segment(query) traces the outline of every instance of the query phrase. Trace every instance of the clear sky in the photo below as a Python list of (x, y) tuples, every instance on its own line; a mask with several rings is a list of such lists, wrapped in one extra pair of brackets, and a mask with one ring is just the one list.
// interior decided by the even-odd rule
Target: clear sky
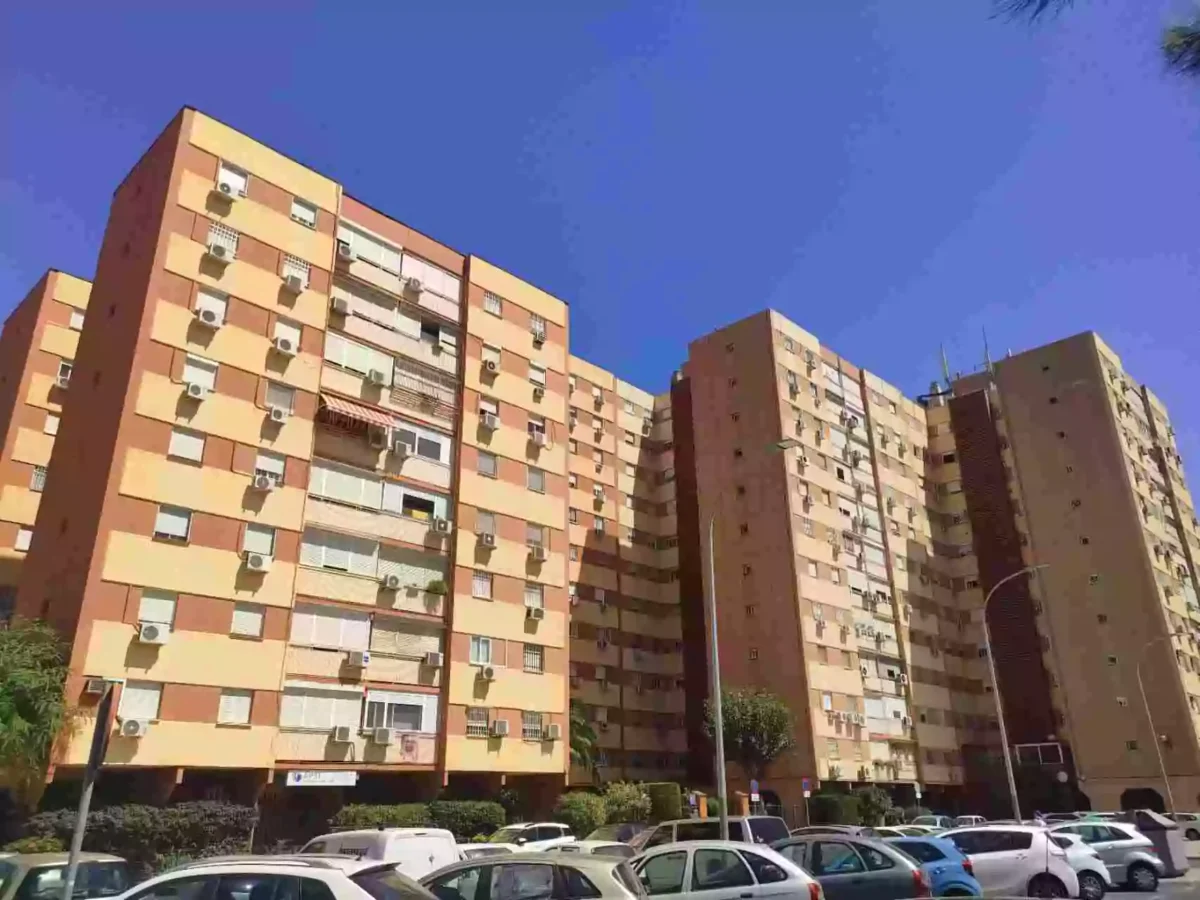
[(1153, 385), (1173, 412), (1187, 461), (1200, 466), (1200, 286), (1198, 234), (1200, 84), (1164, 74), (1156, 49), (1158, 31), (1184, 0), (1077, 0), (1075, 10), (1035, 28), (992, 19), (988, 0), (531, 0), (326, 2), (55, 2), (8, 4), (0, 22), (0, 310), (6, 313), (47, 266), (90, 276), (114, 186), (180, 106), (194, 105), (342, 182), (353, 195), (465, 252), (476, 253), (569, 301), (574, 351), (651, 390), (663, 390), (694, 336), (771, 304), (846, 356), (915, 394), (939, 373), (938, 346), (945, 343), (954, 369), (968, 370), (981, 362), (984, 327), (995, 355), (1091, 328), (1104, 335), (1136, 377)]

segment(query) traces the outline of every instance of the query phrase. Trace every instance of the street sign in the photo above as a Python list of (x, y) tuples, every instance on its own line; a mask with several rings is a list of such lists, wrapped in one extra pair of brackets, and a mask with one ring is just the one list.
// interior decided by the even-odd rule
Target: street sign
[(921, 785), (917, 782), (914, 786), (914, 791), (915, 797), (919, 800), (922, 796), (922, 792)]
[(807, 792), (811, 790), (811, 781), (808, 777), (804, 777), (801, 779), (802, 785), (802, 790)]
[(318, 770), (311, 771), (290, 771), (286, 773), (286, 783), (288, 787), (302, 786), (307, 787), (351, 787), (356, 785), (358, 777), (358, 771)]

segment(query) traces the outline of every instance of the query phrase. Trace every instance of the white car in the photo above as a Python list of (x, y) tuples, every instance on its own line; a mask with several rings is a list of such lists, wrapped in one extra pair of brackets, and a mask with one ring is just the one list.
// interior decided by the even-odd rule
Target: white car
[(615, 841), (595, 840), (578, 840), (572, 842), (560, 844), (550, 848), (546, 851), (555, 853), (605, 856), (622, 859), (629, 859), (636, 855), (637, 851), (629, 844)]
[(263, 900), (274, 897), (306, 897), (338, 900), (437, 900), (425, 888), (395, 870), (395, 864), (358, 860), (347, 857), (286, 857), (246, 856), (207, 859), (176, 868), (143, 882), (121, 895), (115, 900), (202, 900), (213, 897), (233, 898), (237, 900)]
[(804, 870), (776, 851), (764, 845), (727, 841), (694, 841), (685, 843), (658, 846), (634, 858), (632, 865), (646, 892), (655, 897), (701, 900), (725, 900), (729, 898), (777, 898), (824, 900), (824, 894), (820, 884)]
[(976, 879), (980, 882), (986, 896), (1062, 898), (1079, 897), (1079, 881), (1074, 869), (1068, 861), (1065, 850), (1053, 842), (1044, 828), (1026, 825), (984, 825), (945, 831), (938, 836), (951, 839), (959, 849), (970, 857)]
[(543, 851), (558, 845), (575, 841), (575, 837), (568, 826), (562, 823), (542, 822), (540, 823), (522, 823), (505, 826), (490, 836), (489, 844), (496, 846), (506, 846), (514, 852), (521, 851)]
[(1067, 832), (1056, 832), (1049, 835), (1051, 840), (1066, 851), (1068, 861), (1076, 872), (1079, 883), (1079, 897), (1083, 900), (1101, 900), (1113, 883), (1107, 867), (1095, 849), (1087, 845), (1081, 836)]

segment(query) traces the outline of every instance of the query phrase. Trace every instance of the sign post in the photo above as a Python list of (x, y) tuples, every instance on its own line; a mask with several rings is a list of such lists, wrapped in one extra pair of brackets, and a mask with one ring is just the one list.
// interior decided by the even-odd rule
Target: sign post
[(805, 825), (811, 825), (809, 811), (809, 799), (811, 795), (811, 780), (807, 777), (802, 777), (802, 791), (804, 800), (805, 818)]
[(97, 707), (91, 746), (83, 778), (82, 790), (69, 852), (67, 870), (63, 881), (62, 900), (72, 900), (78, 866), (94, 785), (108, 748), (114, 689), (113, 681), (106, 681), (103, 695)]

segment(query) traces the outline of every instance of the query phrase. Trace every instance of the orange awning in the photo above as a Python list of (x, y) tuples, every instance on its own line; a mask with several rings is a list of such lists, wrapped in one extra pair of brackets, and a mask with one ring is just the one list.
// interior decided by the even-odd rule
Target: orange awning
[(320, 398), (324, 407), (330, 411), (356, 420), (371, 425), (389, 428), (394, 427), (395, 420), (387, 413), (334, 396), (321, 393)]

